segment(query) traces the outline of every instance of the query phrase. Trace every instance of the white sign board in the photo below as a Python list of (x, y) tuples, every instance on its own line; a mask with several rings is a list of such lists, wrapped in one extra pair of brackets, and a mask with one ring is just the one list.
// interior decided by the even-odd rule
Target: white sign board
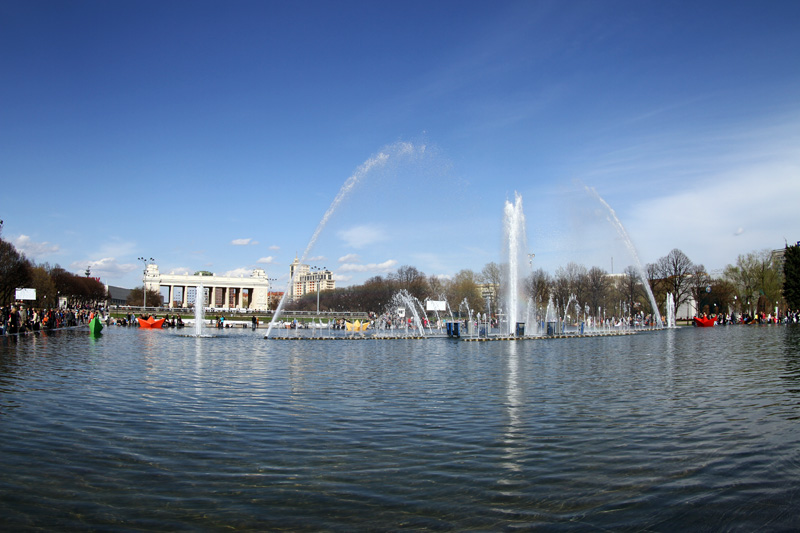
[(399, 317), (404, 318), (405, 316), (405, 309), (406, 308), (402, 307), (396, 310)]
[(446, 301), (440, 301), (428, 300), (426, 303), (426, 311), (446, 311)]
[(16, 291), (16, 297), (15, 295), (16, 300), (36, 300), (36, 289), (32, 288), (17, 288)]

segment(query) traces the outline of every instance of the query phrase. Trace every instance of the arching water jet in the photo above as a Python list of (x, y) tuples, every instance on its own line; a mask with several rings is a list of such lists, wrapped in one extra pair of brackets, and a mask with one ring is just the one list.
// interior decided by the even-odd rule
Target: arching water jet
[(607, 210), (609, 214), (607, 218), (617, 231), (625, 243), (634, 261), (634, 265), (648, 296), (658, 328), (663, 328), (663, 322), (652, 291), (650, 287), (644, 270), (639, 259), (638, 254), (634, 245), (623, 225), (610, 205), (598, 194), (594, 188), (585, 186), (585, 190), (599, 201)]
[[(305, 261), (308, 255), (315, 244), (320, 234), (339, 205), (364, 178), (377, 169), (385, 167), (390, 158), (397, 158), (425, 152), (425, 146), (416, 146), (407, 142), (399, 142), (385, 148), (380, 152), (366, 161), (346, 180), (319, 223), (300, 259), (301, 264)], [(271, 320), (266, 333), (265, 338), (269, 337), (275, 323), (279, 317), (284, 306), (287, 297), (291, 292), (294, 282), (294, 277), (298, 274), (296, 270), (294, 275), (289, 279), (287, 287)]]

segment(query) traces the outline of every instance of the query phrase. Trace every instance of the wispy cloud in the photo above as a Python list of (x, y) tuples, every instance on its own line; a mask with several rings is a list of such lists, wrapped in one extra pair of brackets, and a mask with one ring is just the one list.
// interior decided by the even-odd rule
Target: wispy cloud
[(352, 263), (346, 263), (340, 266), (339, 271), (344, 272), (387, 272), (393, 270), (399, 262), (395, 260), (388, 260), (381, 263), (358, 264)]
[(92, 276), (99, 277), (104, 281), (110, 278), (117, 278), (138, 270), (142, 266), (135, 263), (119, 263), (117, 259), (113, 257), (107, 257), (96, 260), (80, 261), (73, 261), (70, 265), (71, 272), (82, 273), (88, 266)]
[(375, 226), (360, 225), (339, 232), (338, 236), (349, 246), (357, 249), (386, 240), (387, 236), (385, 232), (382, 228)]
[(268, 247), (271, 250), (276, 251), (280, 250), (280, 246), (274, 245), (272, 245)]
[(343, 256), (338, 259), (338, 262), (343, 263), (353, 263), (360, 262), (360, 257), (356, 254), (348, 254), (344, 256)]
[(231, 241), (231, 245), (238, 246), (257, 245), (259, 241), (256, 241), (250, 238), (241, 238), (239, 239), (235, 239)]
[(17, 250), (21, 252), (30, 258), (37, 258), (39, 257), (57, 253), (60, 251), (60, 246), (56, 244), (52, 244), (48, 242), (35, 242), (31, 240), (29, 236), (22, 234), (14, 240), (13, 243)]
[(235, 277), (248, 277), (253, 273), (251, 268), (242, 267), (237, 269), (229, 270), (223, 273), (222, 276)]
[[(714, 182), (646, 200), (635, 206), (626, 225), (637, 246), (648, 262), (667, 253), (679, 243), (682, 250), (696, 263), (702, 263), (711, 268), (720, 268), (735, 262), (737, 255), (765, 248), (777, 248), (783, 245), (783, 229), (795, 225), (797, 200), (800, 196), (800, 182), (797, 178), (800, 169), (799, 165), (792, 167), (756, 167), (735, 173), (727, 173)], [(767, 210), (759, 214), (757, 206), (762, 206)]]
[(257, 260), (257, 263), (262, 264), (276, 264), (275, 262), (275, 258), (272, 256), (266, 256), (268, 257), (263, 257)]

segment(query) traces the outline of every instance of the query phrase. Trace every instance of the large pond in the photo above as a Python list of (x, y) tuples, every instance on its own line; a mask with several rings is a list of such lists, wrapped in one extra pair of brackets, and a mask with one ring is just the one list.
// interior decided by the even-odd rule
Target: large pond
[(500, 530), (520, 528), (658, 531), (695, 530), (798, 530), (800, 519), (800, 327), (774, 325), (679, 329), (617, 337), (485, 342), (444, 340), (264, 340), (264, 330), (225, 330), (214, 338), (185, 338), (173, 332), (108, 327), (97, 340), (81, 329), (0, 339), (0, 525), (3, 530), (398, 530)]

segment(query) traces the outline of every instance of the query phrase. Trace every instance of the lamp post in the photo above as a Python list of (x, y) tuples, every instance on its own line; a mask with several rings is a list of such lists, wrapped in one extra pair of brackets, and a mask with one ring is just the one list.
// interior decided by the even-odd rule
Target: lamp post
[(277, 278), (267, 278), (268, 285), (267, 288), (267, 310), (270, 311), (271, 298), (270, 293), (271, 286), (272, 282), (278, 281), (277, 280)]
[(317, 315), (319, 315), (320, 309), (320, 282), (324, 275), (325, 274), (322, 273), (326, 271), (326, 267), (311, 267), (311, 269), (314, 273), (312, 278), (315, 279), (317, 287)]
[(147, 269), (148, 263), (154, 262), (154, 260), (151, 256), (149, 259), (144, 257), (138, 257), (138, 260), (142, 261), (144, 266), (143, 275), (143, 312), (146, 308), (146, 279)]

